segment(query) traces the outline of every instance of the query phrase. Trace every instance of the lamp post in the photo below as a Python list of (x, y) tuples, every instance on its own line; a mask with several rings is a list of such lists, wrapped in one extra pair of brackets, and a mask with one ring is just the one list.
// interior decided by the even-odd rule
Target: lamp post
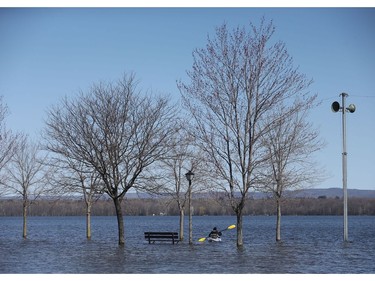
[(342, 171), (343, 179), (342, 177), (343, 187), (343, 197), (344, 211), (343, 209), (344, 215), (344, 231), (343, 238), (345, 242), (348, 241), (348, 210), (347, 203), (348, 199), (347, 188), (347, 162), (346, 139), (346, 111), (351, 112), (349, 113), (354, 113), (356, 108), (354, 104), (351, 104), (347, 107), (345, 107), (345, 98), (349, 95), (346, 93), (339, 94), (342, 98), (342, 108), (337, 101), (333, 102), (331, 108), (333, 112), (342, 111), (342, 133), (343, 141), (342, 164)]
[(186, 177), (189, 183), (188, 191), (189, 205), (189, 244), (192, 244), (192, 206), (191, 201), (192, 198), (191, 185), (194, 175), (194, 174), (191, 170), (185, 174)]

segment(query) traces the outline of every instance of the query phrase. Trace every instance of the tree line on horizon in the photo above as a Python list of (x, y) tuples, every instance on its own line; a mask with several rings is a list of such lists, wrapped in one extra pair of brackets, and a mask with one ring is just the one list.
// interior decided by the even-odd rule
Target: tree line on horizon
[[(343, 216), (343, 206), (341, 198), (327, 198), (322, 196), (318, 198), (290, 198), (286, 199), (285, 206), (283, 210), (283, 215), (296, 216), (322, 215), (337, 216)], [(123, 212), (125, 216), (165, 216), (179, 216), (179, 210), (175, 201), (161, 198), (155, 199), (150, 198), (146, 199), (139, 199), (134, 198), (125, 200), (123, 207)], [(86, 216), (86, 211), (82, 200), (73, 200), (61, 199), (59, 200), (40, 200), (34, 204), (29, 210), (29, 216)], [(226, 204), (220, 204), (216, 199), (200, 198), (193, 201), (193, 216), (234, 216), (233, 210)], [(249, 204), (244, 208), (244, 216), (276, 216), (276, 207), (275, 200), (268, 198), (262, 199), (250, 199)], [(368, 215), (369, 216), (375, 216), (375, 198), (350, 198), (348, 206), (348, 214), (354, 216)], [(0, 201), (0, 216), (22, 216), (22, 200), (18, 199), (4, 199)], [(92, 209), (92, 216), (116, 216), (115, 211), (110, 200), (101, 200), (95, 203)]]
[[(277, 214), (276, 231), (276, 242), (281, 240), (280, 221), (282, 206), (285, 212), (292, 201), (284, 200), (285, 191), (314, 185), (324, 178), (324, 172), (311, 156), (325, 146), (318, 131), (308, 119), (309, 114), (318, 104), (317, 95), (308, 92), (312, 81), (299, 71), (283, 42), (274, 40), (275, 27), (272, 22), (262, 19), (258, 27), (251, 23), (246, 27), (229, 28), (226, 24), (217, 27), (213, 36), (209, 37), (206, 46), (193, 50), (193, 66), (187, 73), (187, 81), (178, 81), (177, 86), (181, 99), (180, 105), (171, 103), (170, 97), (142, 91), (134, 73), (126, 73), (115, 82), (100, 82), (70, 98), (66, 97), (48, 109), (40, 143), (34, 144), (25, 134), (12, 132), (5, 127), (6, 106), (2, 99), (0, 105), (0, 199), (7, 194), (17, 195), (22, 199), (23, 237), (27, 239), (27, 215), (46, 203), (37, 199), (50, 193), (54, 196), (82, 193), (82, 202), (86, 219), (86, 237), (91, 239), (91, 215), (101, 206), (107, 206), (108, 202), (99, 200), (105, 194), (111, 201), (118, 224), (118, 245), (124, 245), (124, 214), (135, 212), (133, 204), (139, 203), (136, 209), (141, 210), (141, 201), (126, 200), (126, 194), (130, 189), (153, 194), (168, 194), (173, 200), (174, 212), (180, 216), (180, 232), (183, 236), (185, 212), (194, 208), (195, 212), (210, 213), (209, 208), (197, 205), (200, 200), (192, 199), (192, 193), (204, 192), (215, 192), (223, 194), (209, 203), (209, 207), (236, 215), (237, 246), (243, 246), (242, 218), (260, 201), (251, 201), (250, 192), (256, 190), (271, 194), (270, 201), (264, 201), (264, 206), (271, 206)], [(56, 201), (54, 206), (75, 204), (80, 202)], [(184, 174), (188, 172), (195, 177), (188, 184)], [(146, 206), (152, 206), (155, 202), (144, 201)], [(0, 209), (8, 202), (3, 200), (0, 204)]]

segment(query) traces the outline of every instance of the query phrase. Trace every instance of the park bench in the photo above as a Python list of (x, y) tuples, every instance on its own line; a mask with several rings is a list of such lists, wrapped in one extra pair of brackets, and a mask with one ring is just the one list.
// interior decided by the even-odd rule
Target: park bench
[(145, 239), (148, 240), (149, 244), (152, 242), (153, 243), (155, 243), (155, 241), (160, 241), (171, 242), (174, 244), (179, 242), (178, 233), (176, 232), (145, 232)]

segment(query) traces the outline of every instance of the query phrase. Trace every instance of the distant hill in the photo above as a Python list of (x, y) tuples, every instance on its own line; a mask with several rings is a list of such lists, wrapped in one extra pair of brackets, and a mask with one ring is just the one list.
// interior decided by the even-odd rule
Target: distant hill
[[(343, 192), (342, 188), (329, 188), (327, 189), (306, 189), (295, 191), (289, 191), (285, 193), (286, 197), (295, 198), (319, 198), (323, 197), (330, 198), (343, 197)], [(348, 198), (375, 198), (375, 190), (348, 189)], [(266, 198), (268, 195), (260, 192), (256, 192), (252, 194), (252, 198), (257, 199)]]
[[(307, 189), (299, 191), (293, 192), (295, 193), (291, 196), (302, 198), (300, 197), (309, 198), (317, 198), (323, 196), (327, 197), (328, 198), (343, 197), (343, 192), (342, 188), (329, 188), (327, 189)], [(375, 190), (370, 190), (352, 189), (348, 189), (348, 197), (365, 198), (375, 198)]]

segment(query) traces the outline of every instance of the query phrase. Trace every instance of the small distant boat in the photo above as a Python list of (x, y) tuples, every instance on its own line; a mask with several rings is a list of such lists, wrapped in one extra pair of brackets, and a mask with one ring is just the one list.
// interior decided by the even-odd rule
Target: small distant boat
[(221, 237), (211, 238), (213, 237), (208, 237), (207, 240), (209, 242), (221, 242), (221, 240), (222, 242)]

